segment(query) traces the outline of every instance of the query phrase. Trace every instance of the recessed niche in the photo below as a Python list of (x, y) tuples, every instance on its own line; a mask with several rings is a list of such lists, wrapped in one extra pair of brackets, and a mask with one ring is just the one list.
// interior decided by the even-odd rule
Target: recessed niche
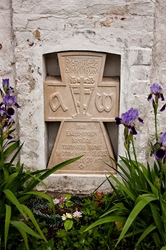
[[(116, 77), (120, 80), (120, 73), (121, 59), (120, 55), (108, 53), (103, 53), (107, 55), (106, 56), (105, 64), (103, 74), (104, 79), (106, 79), (112, 77)], [(45, 66), (46, 76), (59, 77), (61, 80), (61, 76), (60, 69), (58, 59), (58, 53), (50, 53), (44, 55)], [(46, 121), (47, 139), (48, 143), (47, 144), (47, 150), (48, 162), (57, 136), (60, 125), (60, 121), (58, 120), (56, 121)], [(114, 121), (110, 122), (105, 121), (104, 123), (103, 123), (108, 134), (109, 140), (112, 146), (112, 147), (115, 159), (116, 158), (118, 154), (118, 129)], [(62, 100), (65, 99), (65, 96), (62, 96)], [(119, 99), (118, 97), (118, 101), (119, 103)], [(68, 157), (71, 158), (73, 157)]]
[[(120, 55), (114, 54), (106, 53), (106, 61), (104, 71), (104, 75), (102, 76), (107, 77), (116, 76), (120, 77), (120, 68), (121, 60)], [(58, 60), (57, 53), (50, 53), (45, 55), (44, 54), (46, 68), (46, 72), (47, 76), (60, 76), (60, 72)]]

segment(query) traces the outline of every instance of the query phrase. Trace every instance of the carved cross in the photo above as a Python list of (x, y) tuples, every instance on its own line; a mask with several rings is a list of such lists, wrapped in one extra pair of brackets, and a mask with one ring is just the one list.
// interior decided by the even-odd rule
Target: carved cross
[(115, 167), (109, 156), (113, 157), (112, 147), (105, 128), (102, 122), (113, 122), (116, 115), (118, 115), (119, 101), (119, 81), (117, 77), (111, 78), (103, 78), (103, 76), (106, 54), (89, 52), (66, 52), (64, 53), (59, 53), (58, 57), (61, 75), (61, 79), (57, 77), (47, 77), (45, 81), (45, 121), (61, 121), (61, 124), (48, 165), (49, 168), (67, 159), (80, 155), (84, 155), (79, 161), (59, 171), (59, 173), (89, 173), (104, 174), (111, 170), (103, 161), (106, 161)]

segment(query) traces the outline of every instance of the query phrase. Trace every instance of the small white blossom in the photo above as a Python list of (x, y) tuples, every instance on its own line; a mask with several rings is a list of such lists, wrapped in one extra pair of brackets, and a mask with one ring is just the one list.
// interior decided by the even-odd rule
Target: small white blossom
[(72, 219), (72, 214), (70, 213), (65, 213), (67, 214), (63, 214), (61, 218), (62, 218), (63, 222), (64, 221), (67, 219)]
[(55, 205), (59, 204), (59, 199), (55, 198), (54, 200), (53, 198), (53, 202)]
[(82, 212), (78, 211), (76, 211), (73, 213), (73, 217), (80, 218), (82, 217)]

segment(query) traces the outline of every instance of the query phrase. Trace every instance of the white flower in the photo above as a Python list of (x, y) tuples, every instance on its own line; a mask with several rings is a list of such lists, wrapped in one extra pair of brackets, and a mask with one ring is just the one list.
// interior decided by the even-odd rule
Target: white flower
[(80, 218), (82, 217), (82, 212), (76, 211), (73, 213), (73, 217)]
[(72, 219), (72, 214), (70, 213), (65, 213), (67, 214), (63, 214), (61, 217), (64, 222), (66, 219)]
[(54, 200), (53, 198), (53, 202), (55, 205), (59, 204), (59, 199), (55, 198)]

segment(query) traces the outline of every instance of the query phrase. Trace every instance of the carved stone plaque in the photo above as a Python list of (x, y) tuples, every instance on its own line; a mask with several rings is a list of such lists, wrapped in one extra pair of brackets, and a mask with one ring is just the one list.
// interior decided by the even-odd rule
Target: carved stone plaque
[(58, 57), (61, 74), (61, 78), (55, 77), (47, 77), (45, 81), (45, 121), (61, 121), (61, 123), (49, 162), (48, 167), (50, 168), (63, 161), (78, 156), (83, 155), (83, 157), (78, 161), (60, 170), (55, 173), (105, 174), (109, 172), (113, 172), (114, 171), (103, 162), (106, 162), (114, 167), (116, 166), (109, 156), (113, 157), (112, 147), (105, 128), (102, 122), (113, 122), (116, 115), (118, 115), (119, 97), (119, 82), (118, 78), (103, 78), (103, 74), (106, 55), (102, 53), (78, 52), (66, 52), (64, 53), (59, 53)]

